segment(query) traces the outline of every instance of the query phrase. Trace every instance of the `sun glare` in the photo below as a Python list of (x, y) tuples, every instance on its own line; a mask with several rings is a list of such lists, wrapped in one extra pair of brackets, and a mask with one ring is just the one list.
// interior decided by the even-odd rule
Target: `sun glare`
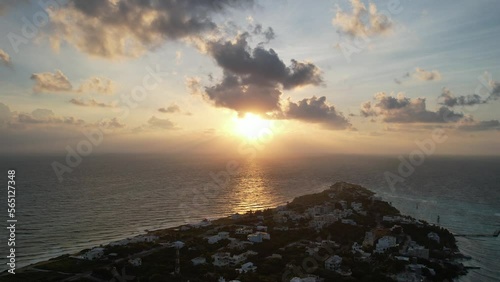
[(263, 119), (259, 116), (251, 113), (246, 113), (244, 117), (235, 119), (235, 132), (244, 137), (250, 140), (254, 140), (258, 138), (262, 135), (267, 133), (270, 129), (271, 125), (271, 121)]

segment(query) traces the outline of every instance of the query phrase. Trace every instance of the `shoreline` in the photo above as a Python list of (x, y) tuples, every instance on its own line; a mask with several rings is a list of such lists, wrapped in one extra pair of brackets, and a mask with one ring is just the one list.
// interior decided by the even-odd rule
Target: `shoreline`
[[(159, 237), (165, 234), (176, 233), (182, 232), (183, 227), (187, 231), (197, 227), (193, 227), (198, 223), (189, 223), (191, 224), (186, 224), (162, 228), (162, 227), (152, 230), (145, 229), (140, 233), (144, 233), (135, 237), (146, 236), (157, 236)], [(60, 259), (64, 259), (70, 257), (74, 258), (80, 254), (81, 255), (84, 250), (80, 251), (80, 252), (72, 254), (64, 254), (53, 258), (28, 265), (17, 269), (21, 273), (51, 263)], [(210, 222), (210, 225), (217, 225), (221, 224), (222, 228), (233, 220), (234, 214), (233, 216), (215, 217), (210, 220), (205, 220), (201, 222)], [(294, 203), (297, 199), (305, 198), (323, 193), (329, 189), (319, 193), (303, 195), (295, 198), (286, 205), (287, 206)], [(360, 187), (369, 192), (373, 196), (376, 194), (367, 189), (357, 185), (341, 182), (340, 185), (346, 185), (350, 187)], [(108, 247), (117, 241), (114, 241), (102, 244), (100, 246)], [(265, 211), (257, 210), (259, 211), (249, 211), (245, 214), (261, 213)], [(269, 209), (265, 210), (273, 212), (284, 205)], [(336, 182), (330, 189), (336, 185), (340, 184)], [(388, 205), (389, 205), (386, 201), (380, 201)], [(4, 277), (5, 271), (1, 273)], [(459, 251), (457, 247), (454, 251)], [(395, 210), (395, 209), (391, 204), (390, 206)], [(165, 248), (165, 244), (159, 243), (164, 246)], [(204, 225), (200, 228), (206, 227)], [(218, 231), (221, 227), (219, 225)], [(450, 233), (454, 239), (453, 234)], [(419, 220), (415, 221), (419, 223)], [(455, 260), (458, 257), (454, 257)], [(462, 276), (463, 274), (457, 274)], [(91, 249), (98, 248), (95, 247)], [(448, 230), (444, 229), (448, 232)]]

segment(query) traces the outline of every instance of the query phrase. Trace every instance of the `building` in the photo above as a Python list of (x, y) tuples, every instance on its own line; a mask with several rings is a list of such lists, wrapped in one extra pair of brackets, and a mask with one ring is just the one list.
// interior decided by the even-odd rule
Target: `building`
[(434, 232), (429, 232), (431, 233), (428, 233), (427, 237), (432, 240), (437, 241), (435, 242), (440, 243), (440, 238), (438, 234)]
[(242, 265), (241, 268), (240, 268), (236, 270), (240, 273), (254, 272), (257, 268), (258, 267), (254, 266), (252, 262), (247, 262)]
[(248, 241), (254, 242), (255, 243), (259, 243), (263, 241), (264, 240), (270, 240), (270, 234), (266, 232), (254, 232), (256, 233), (249, 234), (247, 237)]
[(223, 253), (217, 253), (213, 255), (212, 256), (213, 261), (213, 265), (218, 266), (225, 266), (230, 264), (232, 260), (232, 259), (229, 253), (225, 252), (221, 252)]
[(140, 258), (133, 258), (135, 259), (130, 259), (128, 260), (129, 264), (130, 264), (135, 267), (141, 266), (142, 264), (142, 259)]
[(363, 243), (363, 246), (370, 247), (374, 245), (374, 236), (373, 232), (367, 232), (366, 231), (365, 236)]
[(396, 241), (396, 237), (390, 236), (385, 236), (381, 238), (380, 238), (377, 243), (376, 246), (376, 252), (382, 253), (389, 249), (390, 248), (395, 247), (397, 246)]
[(104, 255), (104, 248), (100, 247), (98, 247), (90, 250), (81, 256), (82, 259), (89, 260), (96, 260), (102, 258)]
[(194, 266), (204, 264), (206, 263), (206, 258), (202, 257), (198, 257), (191, 259), (191, 261)]
[(355, 226), (356, 225), (358, 224), (353, 220), (351, 219), (343, 219), (340, 221), (344, 224), (347, 224)]
[(256, 227), (257, 232), (258, 231), (267, 232), (267, 228), (268, 230), (267, 226), (264, 226), (260, 225)]
[(342, 261), (342, 257), (341, 257), (337, 255), (333, 255), (335, 256), (330, 256), (329, 258), (325, 260), (325, 269), (332, 271), (335, 271), (339, 269), (341, 265)]
[(242, 235), (247, 235), (252, 233), (253, 231), (254, 230), (250, 227), (242, 227), (237, 229), (236, 228), (235, 234)]

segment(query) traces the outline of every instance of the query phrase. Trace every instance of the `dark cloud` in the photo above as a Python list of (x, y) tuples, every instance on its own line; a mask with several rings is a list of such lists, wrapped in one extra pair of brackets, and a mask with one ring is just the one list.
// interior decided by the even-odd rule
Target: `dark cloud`
[(276, 35), (272, 27), (268, 27), (268, 28), (264, 30), (261, 24), (256, 24), (252, 32), (255, 35), (262, 35), (266, 41), (264, 42), (268, 43), (272, 40), (276, 38)]
[(180, 107), (174, 103), (166, 108), (163, 107), (157, 110), (160, 112), (165, 113), (177, 113), (181, 111)]
[(480, 121), (475, 121), (471, 120), (460, 124), (457, 128), (458, 130), (465, 131), (481, 131), (496, 130), (500, 130), (500, 123), (498, 120)]
[(331, 129), (339, 130), (352, 128), (351, 123), (347, 120), (342, 113), (337, 111), (333, 105), (329, 105), (326, 101), (326, 97), (324, 96), (318, 98), (314, 96), (311, 98), (302, 100), (297, 103), (288, 100), (287, 109), (282, 114), (285, 119), (293, 119), (311, 123), (315, 123), (320, 124), (326, 128)]
[(417, 98), (413, 99), (405, 97), (401, 93), (396, 97), (390, 96), (383, 93), (379, 93), (375, 95), (375, 102), (366, 102), (361, 105), (361, 114), (366, 117), (372, 116), (380, 116), (384, 122), (391, 123), (439, 123), (456, 122), (464, 117), (463, 114), (454, 112), (446, 107), (442, 107), (435, 111), (429, 111), (426, 107), (426, 100), (423, 98)]
[(111, 108), (115, 107), (114, 105), (109, 103), (99, 102), (94, 99), (90, 99), (86, 101), (82, 99), (71, 99), (69, 102), (75, 105), (79, 106), (90, 107), (94, 107)]
[(5, 104), (0, 102), (0, 126), (10, 121), (12, 113), (10, 110), (9, 106), (8, 106)]
[(262, 113), (279, 110), (280, 106), (281, 89), (291, 89), (308, 85), (319, 85), (323, 83), (321, 72), (313, 63), (291, 60), (290, 66), (286, 66), (273, 49), (266, 50), (261, 45), (253, 49), (248, 46), (247, 37), (250, 36), (246, 33), (237, 37), (235, 41), (217, 41), (208, 43), (207, 48), (209, 53), (223, 70), (223, 78), (218, 84), (205, 88), (205, 96), (217, 106), (233, 109), (240, 113), (248, 111)]
[(446, 88), (443, 88), (442, 94), (438, 97), (442, 98), (439, 104), (444, 105), (449, 107), (462, 106), (470, 106), (478, 104), (482, 104), (486, 102), (478, 95), (476, 94), (473, 94), (465, 96), (460, 96), (456, 97), (452, 94), (450, 90)]
[(46, 109), (35, 109), (31, 114), (27, 113), (18, 113), (16, 122), (23, 124), (30, 124), (35, 125), (33, 124), (56, 125), (69, 125), (82, 126), (86, 123), (81, 119), (73, 117), (61, 117), (54, 114), (52, 110)]
[(51, 15), (51, 42), (58, 46), (64, 41), (89, 54), (108, 58), (138, 56), (146, 50), (157, 48), (168, 40), (189, 39), (195, 37), (199, 37), (203, 34), (217, 30), (217, 25), (213, 19), (214, 15), (223, 13), (232, 8), (245, 8), (253, 6), (253, 1), (223, 0), (164, 0), (160, 1), (152, 0), (71, 0), (60, 12)]

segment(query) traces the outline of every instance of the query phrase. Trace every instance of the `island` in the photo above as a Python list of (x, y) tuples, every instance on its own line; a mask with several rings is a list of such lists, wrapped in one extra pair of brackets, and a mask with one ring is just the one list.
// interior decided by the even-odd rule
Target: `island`
[(18, 269), (14, 275), (3, 272), (0, 281), (212, 281), (219, 282), (228, 281), (277, 281), (296, 282), (345, 281), (449, 281), (467, 273), (461, 261), (463, 257), (458, 250), (454, 235), (444, 228), (401, 214), (398, 210), (369, 190), (356, 184), (338, 182), (323, 192), (301, 196), (286, 204), (272, 209), (249, 211), (244, 214), (235, 214), (215, 220), (206, 219), (199, 222), (161, 230), (149, 231), (143, 235), (125, 239), (82, 251), (76, 254), (66, 255)]

